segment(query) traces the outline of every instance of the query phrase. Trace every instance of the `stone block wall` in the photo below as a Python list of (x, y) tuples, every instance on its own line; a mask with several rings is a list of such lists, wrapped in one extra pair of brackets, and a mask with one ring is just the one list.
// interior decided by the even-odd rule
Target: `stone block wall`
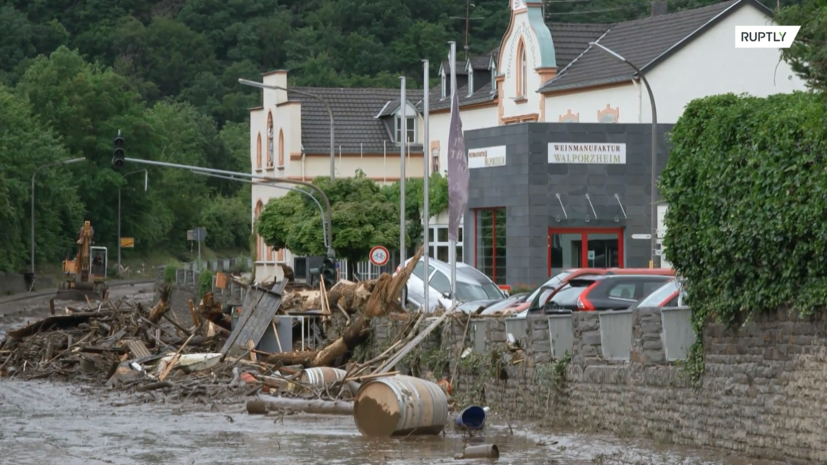
[[(11, 273), (0, 272), (0, 297), (29, 291), (29, 284), (26, 280), (24, 274), (20, 273)], [(51, 277), (39, 275), (35, 277), (34, 290), (39, 291), (47, 290), (55, 286), (54, 280)]]
[[(758, 317), (738, 330), (729, 330), (719, 324), (708, 324), (704, 331), (705, 372), (700, 386), (694, 388), (680, 362), (666, 362), (660, 309), (635, 309), (629, 361), (607, 360), (602, 357), (600, 323), (597, 313), (579, 312), (573, 315), (574, 340), (569, 362), (555, 361), (551, 355), (547, 318), (530, 317), (521, 352), (513, 352), (495, 369), (464, 369), (458, 354), (475, 343), (463, 317), (448, 320), (440, 333), (442, 348), (451, 352), (455, 394), (457, 400), (479, 402), (512, 419), (536, 419), (557, 426), (654, 438), (665, 442), (728, 450), (747, 456), (800, 464), (827, 463), (827, 442), (822, 441), (827, 418), (827, 321), (824, 317), (801, 319), (783, 310)], [(475, 355), (481, 358), (503, 348), (506, 338), (503, 319), (490, 319), (480, 326), (485, 332), (487, 353)]]

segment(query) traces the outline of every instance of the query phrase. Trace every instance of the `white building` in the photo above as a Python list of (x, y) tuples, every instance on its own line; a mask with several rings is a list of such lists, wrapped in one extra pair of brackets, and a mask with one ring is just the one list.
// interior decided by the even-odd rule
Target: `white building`
[[(804, 84), (780, 58), (778, 49), (735, 49), (735, 25), (770, 25), (773, 13), (755, 0), (732, 0), (706, 7), (669, 13), (664, 2), (653, 3), (650, 18), (613, 24), (569, 24), (544, 21), (542, 0), (511, 0), (511, 21), (499, 48), (487, 55), (457, 62), (457, 87), (464, 130), (527, 122), (651, 122), (650, 100), (633, 69), (589, 42), (599, 43), (643, 70), (655, 96), (659, 123), (676, 123), (687, 103), (699, 97), (732, 92), (763, 96), (806, 89)], [(329, 173), (329, 118), (322, 104), (287, 91), (265, 91), (263, 107), (251, 109), (251, 163), (254, 172), (309, 180)], [(329, 100), (336, 119), (336, 176), (350, 176), (359, 168), (378, 182), (393, 182), (399, 178), (398, 121), (399, 89), (315, 89), (301, 89)], [(440, 68), (441, 84), (430, 93), (430, 137), (428, 154), (432, 170), (444, 172), (447, 166), (446, 153), (450, 100), (447, 61)], [(410, 121), (408, 139), (414, 144), (406, 173), (412, 177), (422, 177), (422, 92), (408, 91)], [(258, 273), (272, 274), (276, 261), (289, 261), (289, 254), (271, 252), (261, 243), (256, 261)], [(268, 199), (284, 194), (274, 189), (254, 186), (252, 212), (254, 218)], [(279, 71), (264, 74), (264, 83), (288, 87), (287, 72)], [(432, 239), (447, 237), (447, 218), (432, 218)], [(447, 241), (432, 253), (447, 256)], [(268, 121), (272, 121), (272, 137), (268, 138)]]

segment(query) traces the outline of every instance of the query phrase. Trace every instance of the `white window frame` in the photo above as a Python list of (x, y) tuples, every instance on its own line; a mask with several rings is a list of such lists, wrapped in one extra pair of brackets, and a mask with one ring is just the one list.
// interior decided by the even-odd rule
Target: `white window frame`
[[(406, 117), (408, 120), (407, 135), (409, 138), (407, 143), (412, 144), (418, 143), (418, 116), (415, 112), (415, 109), (409, 104), (406, 109)], [(401, 124), (401, 108), (396, 111), (394, 118), (394, 138), (397, 144), (401, 144), (400, 136)], [(412, 119), (413, 124), (410, 124)]]
[(445, 99), (447, 96), (447, 82), (446, 73), (443, 71), (441, 74), (441, 99)]
[[(450, 252), (450, 241), (439, 241), (438, 230), (443, 229), (447, 230), (449, 226), (447, 225), (429, 225), (430, 232), (429, 237), (430, 257), (439, 259), (437, 252), (440, 247), (444, 247)], [(457, 243), (458, 251), (457, 262), (463, 262), (464, 248), (463, 240)], [(464, 238), (463, 231), (463, 226), (460, 226), (460, 236)]]
[(468, 80), (468, 89), (467, 96), (470, 97), (474, 92), (474, 81), (473, 70), (471, 66), (467, 66)]

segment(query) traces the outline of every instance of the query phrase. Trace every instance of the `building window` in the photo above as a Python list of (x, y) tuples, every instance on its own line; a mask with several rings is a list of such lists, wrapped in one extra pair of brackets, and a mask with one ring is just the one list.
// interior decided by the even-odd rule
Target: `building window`
[(447, 82), (446, 75), (443, 70), (443, 72), (441, 75), (441, 99), (445, 99), (447, 95), (447, 87), (446, 80)]
[(603, 123), (617, 123), (619, 119), (619, 107), (613, 108), (610, 107), (610, 104), (607, 104), (605, 109), (597, 111), (598, 122)]
[[(265, 245), (263, 239), (260, 235), (257, 235), (257, 250), (256, 257), (258, 261), (265, 261)], [(261, 200), (256, 203), (255, 212), (254, 225), (260, 216), (263, 209), (263, 204)]]
[(278, 148), (278, 167), (283, 168), (285, 163), (284, 150), (284, 140), (283, 131), (281, 128), (279, 133)]
[(475, 267), (486, 275), (497, 284), (506, 284), (506, 208), (502, 207), (495, 208), (474, 209), (475, 223)]
[(527, 62), (525, 44), (521, 37), (518, 47), (518, 54), (519, 60), (517, 74), (517, 97), (524, 98), (527, 94)]
[(560, 115), (559, 120), (559, 122), (579, 122), (579, 113), (577, 114), (573, 114), (570, 109), (569, 109), (565, 115)]
[(431, 148), (431, 153), (432, 158), (431, 163), (431, 173), (439, 173), (440, 168), (439, 153), (439, 146)]
[[(448, 237), (448, 225), (444, 226), (434, 226), (429, 228), (430, 230), (429, 240), (430, 244), (430, 256), (449, 264), (450, 256), (449, 258), (450, 244)], [(463, 228), (459, 227), (459, 240), (456, 245), (456, 256), (457, 262), (463, 262)]]
[(491, 71), (491, 93), (496, 93), (497, 89), (496, 76), (496, 69), (492, 68)]
[[(407, 124), (406, 130), (407, 136), (407, 143), (415, 143), (416, 127), (416, 116), (407, 116), (406, 114)], [(402, 124), (402, 120), (401, 116), (395, 116), (395, 135), (397, 143), (401, 143), (402, 138), (401, 136)]]
[(274, 142), (274, 130), (273, 125), (272, 114), (268, 112), (267, 129), (268, 148), (267, 159), (267, 167), (272, 169), (274, 161), (274, 149), (275, 151)]
[(257, 135), (256, 150), (256, 163), (255, 167), (260, 170), (262, 167), (262, 143), (260, 131)]

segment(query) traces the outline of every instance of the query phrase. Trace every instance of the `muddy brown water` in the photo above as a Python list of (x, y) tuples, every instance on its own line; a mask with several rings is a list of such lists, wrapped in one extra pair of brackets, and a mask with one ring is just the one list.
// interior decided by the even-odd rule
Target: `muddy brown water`
[[(140, 403), (130, 394), (106, 391), (103, 387), (83, 387), (66, 383), (0, 379), (0, 465), (115, 465), (278, 464), (395, 464), (480, 463), (582, 465), (775, 465), (779, 463), (738, 458), (730, 454), (653, 444), (647, 441), (618, 438), (611, 436), (539, 429), (528, 423), (505, 425), (492, 416), (481, 440), (499, 446), (500, 460), (454, 460), (470, 439), (448, 428), (445, 435), (395, 438), (365, 438), (359, 432), (351, 416), (296, 415), (246, 415), (244, 405), (225, 405)], [(40, 302), (28, 302), (13, 308), (0, 308), (0, 340), (6, 331), (48, 314)]]
[[(487, 463), (491, 461), (454, 460), (468, 439), (452, 431), (443, 436), (369, 439), (360, 435), (351, 416), (293, 415), (246, 415), (241, 405), (229, 406), (152, 404), (133, 404), (134, 398), (126, 394), (99, 392), (67, 384), (41, 381), (0, 380), (0, 464), (30, 465), (167, 464), (390, 464)], [(500, 458), (496, 463), (578, 465), (583, 464), (668, 465), (765, 465), (771, 462), (743, 460), (710, 452), (658, 446), (640, 441), (558, 431), (533, 430), (527, 425), (495, 425), (487, 427), (485, 441), (499, 446)]]

